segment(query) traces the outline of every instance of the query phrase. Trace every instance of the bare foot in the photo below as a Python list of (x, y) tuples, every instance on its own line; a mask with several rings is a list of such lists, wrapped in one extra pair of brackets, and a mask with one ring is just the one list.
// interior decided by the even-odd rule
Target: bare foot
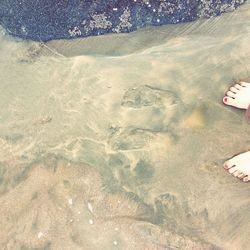
[(233, 85), (235, 86), (230, 87), (230, 89), (226, 94), (226, 96), (224, 96), (223, 101), (224, 104), (232, 106), (238, 108), (243, 109), (247, 109), (250, 103), (250, 83), (241, 81), (237, 84)]
[[(238, 108), (243, 109), (247, 109), (247, 115), (246, 113), (247, 118), (248, 118), (250, 99), (250, 83), (246, 82), (239, 82), (239, 84), (236, 84), (232, 87), (230, 89), (226, 94), (226, 95), (223, 99), (224, 104)], [(228, 170), (228, 172), (234, 176), (239, 178), (246, 182), (250, 181), (250, 151), (243, 153), (232, 158), (224, 163), (224, 168)]]
[(238, 178), (244, 180), (242, 181), (246, 182), (250, 181), (250, 151), (243, 153), (236, 156), (232, 158), (224, 163), (224, 168), (228, 170), (229, 173)]

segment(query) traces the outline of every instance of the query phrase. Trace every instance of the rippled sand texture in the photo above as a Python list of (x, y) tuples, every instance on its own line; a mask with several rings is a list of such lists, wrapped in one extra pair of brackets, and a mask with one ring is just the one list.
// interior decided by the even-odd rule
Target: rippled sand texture
[(98, 37), (72, 41), (55, 41), (45, 44), (13, 40), (2, 33), (0, 40), (0, 197), (0, 248), (11, 250), (49, 249), (53, 250), (82, 249), (86, 250), (133, 249), (248, 249), (250, 244), (250, 185), (243, 183), (227, 174), (222, 167), (223, 160), (250, 148), (250, 126), (246, 123), (243, 112), (223, 105), (221, 100), (226, 89), (236, 80), (249, 77), (250, 63), (250, 4), (246, 4), (234, 12), (219, 17), (193, 23), (145, 29), (135, 33)]

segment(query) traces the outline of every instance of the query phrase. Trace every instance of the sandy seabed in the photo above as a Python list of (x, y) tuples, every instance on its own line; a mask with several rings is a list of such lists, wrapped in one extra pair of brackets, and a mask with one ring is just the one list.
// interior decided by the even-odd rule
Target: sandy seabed
[(250, 77), (250, 6), (249, 2), (237, 10), (219, 17), (190, 23), (143, 29), (135, 33), (93, 37), (85, 39), (52, 41), (45, 44), (19, 40), (8, 37), (1, 29), (0, 42), (0, 239), (0, 249), (13, 250), (49, 249), (54, 250), (145, 249), (248, 249), (250, 242), (250, 186), (230, 176), (222, 167), (223, 162), (233, 155), (250, 149), (250, 128), (244, 117), (244, 112), (223, 105), (221, 100), (228, 87), (236, 81)]

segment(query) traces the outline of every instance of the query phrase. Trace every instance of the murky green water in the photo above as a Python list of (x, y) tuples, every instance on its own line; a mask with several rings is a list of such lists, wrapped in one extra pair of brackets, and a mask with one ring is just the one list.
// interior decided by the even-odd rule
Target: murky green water
[(250, 63), (250, 3), (233, 12), (219, 17), (192, 23), (145, 29), (135, 33), (103, 36), (71, 41), (53, 41), (46, 44), (15, 40), (1, 33), (0, 40), (0, 242), (1, 249), (21, 250), (32, 249), (70, 250), (149, 249), (250, 249), (250, 186), (230, 176), (222, 167), (222, 163), (233, 155), (250, 149), (250, 127), (245, 121), (244, 112), (224, 106), (221, 101), (225, 91), (234, 81), (249, 77)]

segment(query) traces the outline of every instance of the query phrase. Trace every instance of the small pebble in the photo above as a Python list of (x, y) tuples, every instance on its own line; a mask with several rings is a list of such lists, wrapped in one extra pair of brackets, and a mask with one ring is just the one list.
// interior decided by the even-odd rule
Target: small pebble
[(40, 239), (43, 235), (43, 233), (41, 232), (38, 233), (38, 238)]
[(93, 208), (91, 204), (92, 203), (88, 203), (87, 205), (90, 212), (93, 213)]

